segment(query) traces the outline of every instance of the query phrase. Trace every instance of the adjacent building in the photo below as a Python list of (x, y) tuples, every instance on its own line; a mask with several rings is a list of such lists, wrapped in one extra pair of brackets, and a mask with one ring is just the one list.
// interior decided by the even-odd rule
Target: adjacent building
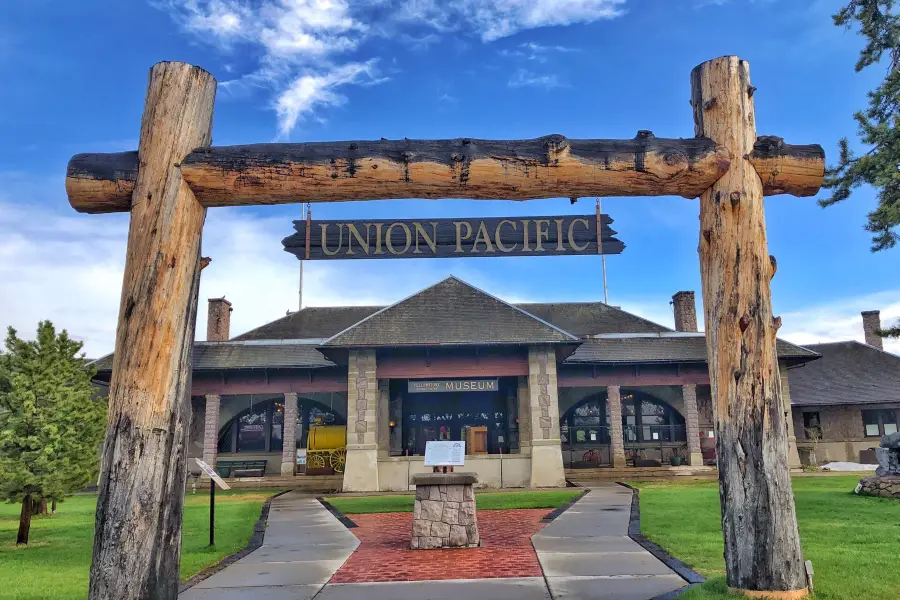
[[(466, 469), (478, 472), (482, 484), (493, 487), (561, 487), (574, 469), (645, 467), (708, 469), (715, 465), (715, 442), (704, 333), (698, 333), (694, 292), (678, 292), (673, 298), (676, 330), (600, 302), (511, 304), (452, 276), (390, 306), (308, 307), (235, 337), (230, 337), (231, 304), (223, 298), (210, 299), (206, 342), (196, 342), (193, 358), (192, 419), (189, 453), (229, 473), (292, 477), (307, 473), (341, 473), (344, 491), (408, 490), (410, 475), (424, 471), (425, 443), (435, 439), (467, 441)], [(793, 397), (800, 393), (804, 408), (789, 419), (790, 465), (801, 465), (794, 434), (808, 406), (815, 407), (824, 432), (833, 404), (794, 373), (812, 374), (831, 353), (777, 341), (786, 415)], [(109, 382), (112, 355), (97, 360), (98, 382)], [(871, 397), (871, 410), (895, 410), (900, 406)], [(890, 419), (879, 413), (879, 432)], [(887, 361), (900, 359), (872, 348)], [(860, 432), (870, 427), (860, 420)]]

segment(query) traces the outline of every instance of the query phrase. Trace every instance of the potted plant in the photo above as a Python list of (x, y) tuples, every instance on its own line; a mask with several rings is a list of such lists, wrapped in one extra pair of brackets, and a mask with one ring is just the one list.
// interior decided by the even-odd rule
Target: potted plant
[(686, 445), (673, 448), (672, 455), (670, 459), (670, 464), (673, 466), (681, 466), (685, 457), (687, 453)]

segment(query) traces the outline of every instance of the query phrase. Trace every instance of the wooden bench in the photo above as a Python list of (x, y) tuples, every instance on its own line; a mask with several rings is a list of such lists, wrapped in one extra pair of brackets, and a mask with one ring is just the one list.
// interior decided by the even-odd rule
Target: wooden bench
[(221, 477), (225, 478), (230, 477), (264, 477), (267, 460), (220, 460), (216, 462), (216, 468)]

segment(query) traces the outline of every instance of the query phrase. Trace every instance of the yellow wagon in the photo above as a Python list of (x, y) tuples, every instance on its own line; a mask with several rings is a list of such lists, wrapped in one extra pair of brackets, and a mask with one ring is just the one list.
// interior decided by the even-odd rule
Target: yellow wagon
[(330, 470), (341, 474), (344, 470), (346, 455), (346, 426), (332, 425), (314, 425), (310, 427), (307, 442), (307, 473), (311, 470), (317, 471)]

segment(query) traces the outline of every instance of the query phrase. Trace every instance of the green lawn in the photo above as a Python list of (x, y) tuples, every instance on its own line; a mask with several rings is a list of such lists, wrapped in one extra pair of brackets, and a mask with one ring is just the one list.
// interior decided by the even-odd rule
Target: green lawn
[[(59, 504), (56, 515), (33, 518), (29, 546), (16, 548), (15, 543), (20, 505), (0, 504), (0, 600), (82, 600), (86, 597), (91, 554), (96, 496), (75, 496)], [(181, 575), (183, 580), (246, 546), (265, 499), (276, 492), (240, 490), (216, 493), (216, 545), (214, 549), (208, 548), (208, 494), (187, 495), (184, 515)]]
[[(557, 508), (580, 495), (582, 490), (561, 490), (553, 491), (476, 493), (477, 509), (482, 510), (546, 508), (550, 509)], [(412, 512), (415, 496), (409, 495), (400, 495), (347, 497), (330, 497), (325, 499), (336, 508), (345, 514), (357, 514), (403, 512)]]
[[(897, 598), (900, 585), (900, 501), (852, 495), (859, 476), (837, 476), (833, 477), (798, 477), (793, 479), (799, 526), (805, 558), (814, 561), (816, 600), (892, 600)], [(639, 483), (642, 533), (711, 580), (701, 588), (692, 590), (681, 597), (687, 600), (716, 600), (735, 597), (727, 593), (724, 578), (724, 564), (717, 482), (690, 482), (686, 483)]]

